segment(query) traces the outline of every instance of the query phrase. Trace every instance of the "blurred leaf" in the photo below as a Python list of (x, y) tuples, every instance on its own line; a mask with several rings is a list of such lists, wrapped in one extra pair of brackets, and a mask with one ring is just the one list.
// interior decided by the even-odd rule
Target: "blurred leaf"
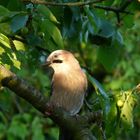
[(37, 117), (35, 117), (32, 123), (32, 139), (35, 140), (45, 140), (42, 129), (42, 125), (40, 119)]
[[(113, 37), (113, 40), (115, 40), (117, 40), (116, 45), (118, 42), (119, 47), (120, 46), (124, 44), (123, 38), (120, 32), (118, 31), (117, 30)], [(115, 45), (115, 41), (114, 42)], [(119, 44), (120, 44), (120, 45), (119, 46)]]
[(106, 116), (105, 121), (105, 128), (107, 137), (108, 137), (112, 136), (111, 131), (112, 133), (112, 130), (116, 129), (118, 121), (117, 123), (117, 112), (116, 103), (114, 99), (111, 99), (111, 102), (109, 103), (111, 103), (109, 112), (108, 113)]
[(23, 115), (22, 113), (22, 118), (26, 121), (24, 122), (30, 123), (32, 120), (32, 115), (28, 113), (24, 113)]
[(23, 140), (24, 138), (25, 140), (25, 138), (28, 134), (28, 132), (27, 125), (23, 123), (15, 117), (14, 119), (13, 117), (13, 119), (8, 130), (8, 134), (10, 138), (10, 135), (17, 137)]
[(5, 124), (1, 123), (0, 124), (0, 138), (1, 140), (5, 138), (4, 137), (6, 133), (6, 128)]
[(10, 22), (6, 22), (8, 23), (0, 23), (0, 32), (5, 34), (8, 35), (12, 33), (12, 31), (10, 27)]
[(55, 23), (59, 23), (56, 18), (50, 10), (49, 8), (44, 5), (38, 5), (37, 8), (38, 13), (43, 15), (45, 19), (49, 19), (51, 21)]
[(6, 8), (0, 5), (0, 22), (2, 17), (3, 19), (3, 16), (7, 15), (7, 13), (8, 15), (10, 11)]
[(134, 24), (134, 17), (131, 15), (127, 16), (129, 15), (125, 15), (123, 18), (124, 25), (128, 28), (131, 28)]
[(87, 73), (88, 78), (93, 85), (97, 93), (100, 98), (100, 103), (104, 111), (105, 115), (107, 115), (109, 113), (110, 109), (110, 100), (107, 93), (105, 91), (101, 84), (94, 78), (90, 75)]
[(8, 4), (7, 5), (8, 9), (17, 11), (20, 10), (23, 5), (22, 6), (22, 1), (16, 0), (9, 0)]
[(97, 33), (99, 29), (98, 27), (100, 26), (100, 18), (96, 16), (95, 12), (94, 11), (89, 9), (89, 7), (84, 7), (84, 9), (91, 24), (95, 34), (96, 33)]
[(17, 32), (17, 31), (25, 26), (28, 19), (28, 16), (25, 14), (20, 14), (16, 15), (13, 19), (12, 17), (11, 25), (11, 29), (14, 33)]
[(140, 62), (140, 56), (138, 55), (134, 55), (133, 58), (134, 56), (133, 60), (133, 64), (137, 72), (140, 73), (140, 64), (139, 66)]
[(120, 51), (120, 47), (119, 49), (117, 45), (117, 47), (115, 46), (105, 46), (103, 47), (99, 47), (98, 50), (98, 59), (105, 68), (107, 71), (112, 71), (115, 67), (119, 59)]
[(111, 23), (106, 20), (100, 20), (99, 29), (100, 27), (99, 33), (97, 33), (101, 36), (102, 36), (106, 38), (108, 38), (113, 36), (115, 32), (115, 30)]
[(59, 48), (63, 48), (64, 47), (63, 44), (63, 39), (61, 35), (60, 30), (54, 25), (56, 24), (54, 24), (50, 21), (46, 19), (47, 20), (43, 20), (41, 26), (42, 31), (45, 32), (45, 35), (49, 34), (53, 39), (53, 41), (57, 44)]

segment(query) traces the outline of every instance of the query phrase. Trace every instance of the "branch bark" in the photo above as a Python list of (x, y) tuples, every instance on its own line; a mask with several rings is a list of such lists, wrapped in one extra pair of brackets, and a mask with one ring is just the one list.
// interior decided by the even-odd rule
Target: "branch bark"
[(90, 112), (83, 116), (71, 116), (61, 108), (55, 107), (56, 106), (51, 107), (46, 103), (48, 103), (48, 99), (45, 98), (42, 93), (29, 84), (24, 80), (17, 77), (16, 74), (13, 73), (7, 69), (2, 65), (0, 65), (0, 84), (3, 86), (8, 88), (12, 91), (18, 96), (21, 97), (31, 104), (39, 111), (46, 115), (46, 111), (48, 115), (48, 111), (50, 113), (49, 116), (58, 126), (59, 126), (60, 130), (64, 130), (69, 133), (70, 138), (65, 138), (68, 140), (96, 140), (96, 139), (90, 130), (91, 123), (100, 122), (102, 122), (102, 113), (101, 111), (97, 112)]
[(92, 4), (96, 3), (100, 3), (101, 2), (106, 0), (97, 0), (93, 1), (79, 2), (71, 2), (63, 3), (49, 2), (41, 0), (21, 0), (24, 2), (30, 2), (34, 4), (42, 4), (48, 6), (83, 6)]

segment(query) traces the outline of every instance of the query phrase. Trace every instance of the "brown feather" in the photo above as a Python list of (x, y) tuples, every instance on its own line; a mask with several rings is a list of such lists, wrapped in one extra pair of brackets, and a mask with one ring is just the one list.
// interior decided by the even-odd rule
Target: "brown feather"
[(72, 115), (74, 115), (78, 113), (81, 108), (82, 107), (85, 94), (87, 87), (87, 79), (85, 73), (82, 71), (78, 62), (75, 58), (71, 53), (67, 51), (60, 50), (54, 52), (48, 57), (49, 61), (52, 61), (57, 58), (53, 58), (56, 53), (60, 54), (58, 55), (57, 59), (63, 60), (61, 61), (64, 63), (53, 63), (49, 66), (52, 67), (54, 70), (54, 72), (52, 80), (52, 95), (50, 99), (50, 104), (52, 104), (61, 107)]

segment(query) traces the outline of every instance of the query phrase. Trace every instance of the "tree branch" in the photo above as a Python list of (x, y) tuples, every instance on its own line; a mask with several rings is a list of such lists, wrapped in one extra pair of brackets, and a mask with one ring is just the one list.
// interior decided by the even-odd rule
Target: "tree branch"
[(124, 9), (116, 7), (111, 7), (100, 5), (93, 5), (94, 8), (102, 9), (107, 11), (111, 11), (117, 13), (121, 13), (130, 14), (134, 14), (132, 12), (126, 11)]
[(77, 139), (84, 140), (96, 140), (96, 139), (93, 135), (90, 129), (91, 123), (100, 122), (102, 122), (102, 114), (100, 111), (95, 113), (96, 112), (90, 112), (83, 116), (71, 116), (61, 108), (60, 108), (53, 106), (49, 106), (48, 104), (48, 100), (36, 89), (32, 86), (31, 86), (26, 82), (22, 79), (19, 78), (13, 73), (7, 69), (2, 65), (0, 65), (0, 84), (8, 88), (12, 91), (18, 96), (21, 97), (31, 104), (39, 111), (45, 114), (48, 112), (50, 113), (49, 117), (58, 125), (61, 130), (66, 130), (70, 135), (72, 140), (79, 140)]
[(96, 3), (100, 3), (101, 2), (106, 0), (97, 0), (93, 1), (79, 2), (71, 2), (63, 3), (49, 2), (41, 0), (21, 0), (24, 2), (30, 2), (34, 4), (42, 4), (48, 6), (83, 6), (92, 4)]
[(132, 12), (124, 10), (129, 6), (129, 4), (133, 1), (131, 0), (127, 0), (119, 7), (110, 7), (102, 5), (98, 5), (95, 3), (100, 3), (106, 0), (97, 0), (93, 1), (77, 2), (71, 2), (63, 3), (49, 2), (41, 0), (21, 0), (24, 2), (30, 2), (34, 4), (42, 4), (48, 6), (71, 6), (69, 7), (76, 6), (80, 6), (82, 7), (86, 5), (90, 5), (94, 7), (95, 8), (102, 9), (107, 11), (111, 11), (115, 13), (117, 17), (118, 23), (120, 23), (120, 13), (130, 14), (134, 14)]

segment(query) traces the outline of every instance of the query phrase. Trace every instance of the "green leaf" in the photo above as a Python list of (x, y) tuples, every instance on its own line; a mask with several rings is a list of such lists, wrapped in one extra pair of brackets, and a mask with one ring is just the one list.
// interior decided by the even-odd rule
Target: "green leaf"
[(1, 140), (5, 138), (4, 137), (6, 133), (6, 126), (2, 123), (0, 123), (0, 138)]
[(21, 10), (22, 6), (22, 1), (16, 0), (9, 0), (8, 5), (7, 3), (7, 8), (13, 11), (16, 11)]
[[(124, 43), (123, 38), (120, 32), (118, 31), (117, 30), (113, 37), (114, 44), (115, 43), (119, 42), (117, 43), (120, 44), (121, 47)], [(117, 42), (115, 42), (116, 39)], [(118, 44), (118, 46), (119, 46), (119, 45)]]
[(45, 18), (46, 19), (48, 19), (53, 22), (58, 23), (59, 23), (56, 18), (50, 10), (49, 8), (43, 5), (38, 5), (37, 8), (38, 13), (43, 15)]
[(6, 8), (0, 5), (0, 20), (1, 18), (2, 17), (6, 15), (9, 14), (10, 11)]
[(110, 104), (110, 109), (107, 115), (106, 114), (105, 123), (106, 136), (109, 137), (113, 134), (112, 133), (111, 134), (112, 130), (116, 129), (118, 121), (117, 123), (117, 112), (116, 103), (112, 98)]
[(23, 123), (19, 120), (15, 119), (13, 119), (10, 126), (8, 130), (8, 135), (12, 135), (17, 137), (21, 139), (25, 139), (25, 138), (28, 134), (28, 132), (27, 125)]
[(25, 26), (28, 19), (28, 16), (25, 14), (20, 14), (16, 15), (13, 19), (12, 17), (11, 25), (11, 29), (14, 33), (17, 32), (17, 31)]
[(100, 98), (100, 103), (104, 111), (105, 115), (107, 115), (109, 113), (110, 109), (110, 101), (108, 95), (105, 91), (101, 84), (94, 78), (90, 75), (87, 73), (88, 78), (89, 80), (93, 85), (96, 91)]
[(6, 37), (8, 36), (3, 35), (5, 34), (0, 33), (0, 43), (4, 45), (6, 47), (10, 48), (10, 43), (8, 38)]
[(135, 20), (133, 15), (127, 15), (123, 17), (123, 21), (125, 26), (125, 28), (131, 28), (134, 24), (134, 22)]
[(120, 48), (117, 47), (119, 46), (106, 46), (98, 48), (98, 59), (105, 68), (107, 71), (112, 71), (115, 67), (119, 59), (120, 52)]
[(5, 22), (7, 23), (0, 23), (0, 32), (4, 34), (8, 35), (12, 33), (10, 26), (10, 22)]
[(3, 64), (7, 64), (11, 66), (13, 66), (19, 69), (20, 69), (21, 62), (20, 64), (20, 62), (17, 58), (17, 54), (16, 53), (18, 52), (14, 52), (11, 46), (10, 47), (10, 42), (8, 38), (3, 34), (0, 33), (0, 60)]
[(39, 118), (37, 117), (36, 116), (32, 123), (32, 139), (35, 140), (45, 140), (45, 138), (43, 134), (42, 127), (43, 127)]
[(92, 26), (94, 30), (94, 33), (97, 33), (99, 29), (98, 27), (100, 26), (100, 18), (97, 16), (96, 15), (94, 11), (89, 9), (90, 8), (86, 6), (85, 8), (84, 6), (84, 9), (86, 13), (90, 23), (91, 23)]
[(115, 30), (111, 23), (106, 20), (100, 20), (100, 25), (99, 26), (100, 30), (98, 34), (101, 36), (105, 37), (106, 38), (112, 37), (114, 35), (115, 31)]
[(133, 97), (133, 92), (131, 91), (122, 91), (121, 94), (121, 96), (117, 99), (120, 100), (124, 103), (123, 104), (120, 109), (121, 113), (120, 112), (121, 123), (122, 123), (124, 128), (127, 129), (133, 128), (134, 124), (133, 123), (133, 112), (134, 106), (136, 102), (136, 100), (134, 96)]
[(43, 20), (41, 24), (41, 29), (45, 34), (45, 36), (48, 36), (48, 34), (52, 37), (53, 41), (57, 44), (59, 48), (63, 48), (64, 47), (63, 40), (62, 36), (61, 35), (60, 31), (55, 24), (50, 21), (46, 19), (47, 20)]
[(16, 15), (16, 14), (20, 12), (12, 12), (10, 11), (6, 8), (0, 5), (0, 22), (6, 22), (10, 21), (12, 17)]

